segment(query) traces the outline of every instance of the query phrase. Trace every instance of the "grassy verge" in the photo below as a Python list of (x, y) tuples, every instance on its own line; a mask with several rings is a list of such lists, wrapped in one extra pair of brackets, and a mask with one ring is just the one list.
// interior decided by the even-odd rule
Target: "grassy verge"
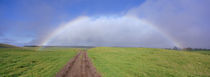
[(203, 54), (208, 55), (210, 56), (210, 51), (188, 51), (190, 52), (194, 52)]
[(48, 48), (41, 51), (31, 50), (30, 49), (30, 48), (25, 49), (23, 48), (0, 48), (0, 77), (39, 77), (53, 77), (70, 59), (71, 58), (75, 55), (76, 55), (77, 51), (76, 49), (65, 48), (59, 49), (60, 48), (54, 49)]
[(92, 60), (97, 69), (101, 73), (103, 77), (209, 77), (210, 75), (210, 57), (209, 55), (201, 54), (196, 52), (192, 52), (178, 51), (161, 49), (143, 48), (118, 48), (104, 47), (100, 47), (98, 48), (94, 48), (89, 50), (88, 53), (89, 56)]

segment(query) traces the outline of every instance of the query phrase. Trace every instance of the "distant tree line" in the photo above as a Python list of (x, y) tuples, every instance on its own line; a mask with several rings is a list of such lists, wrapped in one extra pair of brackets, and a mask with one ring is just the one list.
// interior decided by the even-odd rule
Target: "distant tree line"
[[(95, 48), (95, 46), (43, 46), (44, 47), (56, 47), (69, 48)], [(35, 45), (26, 45), (23, 47), (41, 47), (41, 46)]]
[(41, 46), (33, 45), (26, 45), (23, 47), (39, 47)]
[(167, 48), (165, 49), (174, 50), (179, 50), (192, 51), (210, 51), (210, 49), (202, 48), (193, 48), (189, 47), (185, 48), (179, 48), (175, 46), (176, 47), (171, 48)]
[(183, 50), (194, 51), (210, 51), (210, 49), (200, 48), (193, 48), (187, 47), (189, 48), (183, 48)]

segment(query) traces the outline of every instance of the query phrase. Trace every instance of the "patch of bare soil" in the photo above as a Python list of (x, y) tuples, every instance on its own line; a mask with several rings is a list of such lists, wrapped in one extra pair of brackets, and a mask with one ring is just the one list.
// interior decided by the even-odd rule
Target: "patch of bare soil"
[(88, 56), (86, 51), (80, 51), (76, 56), (67, 63), (61, 71), (56, 74), (56, 77), (101, 77), (101, 76), (96, 70), (96, 69), (91, 62), (90, 58)]

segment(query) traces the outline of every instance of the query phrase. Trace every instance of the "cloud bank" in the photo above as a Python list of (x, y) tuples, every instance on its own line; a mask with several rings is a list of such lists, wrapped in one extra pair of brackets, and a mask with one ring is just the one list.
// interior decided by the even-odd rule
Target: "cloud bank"
[(114, 17), (116, 16), (106, 17), (108, 16), (104, 16), (100, 17), (80, 17), (63, 25), (64, 27), (58, 32), (54, 35), (54, 37), (49, 39), (50, 41), (44, 45), (68, 45), (66, 46), (76, 45), (81, 46), (79, 45), (94, 46), (113, 46), (132, 47), (173, 47), (174, 45), (172, 41), (168, 39), (162, 34), (154, 27), (153, 26), (146, 23), (142, 20), (138, 18), (126, 16)]
[[(119, 16), (111, 16), (89, 17), (84, 17), (83, 19), (77, 20), (75, 24), (71, 24), (72, 22), (71, 20), (64, 25), (69, 26), (65, 29), (63, 31), (50, 41), (46, 45), (82, 45), (105, 46), (121, 46), (144, 47), (162, 47), (160, 48), (177, 46), (182, 47), (207, 48), (210, 48), (210, 40), (209, 42), (210, 37), (208, 33), (209, 31), (210, 9), (208, 8), (210, 1), (206, 0), (151, 0), (147, 0), (142, 4), (137, 7), (130, 9), (125, 15)], [(145, 24), (144, 20), (151, 24)]]
[(140, 18), (143, 18), (156, 26), (162, 31), (168, 35), (174, 40), (184, 47), (204, 48), (210, 48), (210, 37), (209, 33), (210, 27), (209, 28), (210, 22), (209, 23), (210, 17), (210, 11), (209, 7), (210, 1), (208, 0), (147, 0), (147, 1), (138, 7), (132, 9), (126, 14), (136, 16)]

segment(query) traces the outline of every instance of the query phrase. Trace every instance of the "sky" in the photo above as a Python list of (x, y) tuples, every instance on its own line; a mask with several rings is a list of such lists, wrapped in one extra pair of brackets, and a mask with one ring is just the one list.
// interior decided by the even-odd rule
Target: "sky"
[(140, 47), (163, 48), (171, 48), (175, 46), (182, 48), (188, 47), (197, 48), (210, 48), (210, 8), (210, 0), (0, 0), (0, 43), (4, 43), (11, 44), (19, 46), (30, 45), (55, 46), (110, 46), (133, 47)]

